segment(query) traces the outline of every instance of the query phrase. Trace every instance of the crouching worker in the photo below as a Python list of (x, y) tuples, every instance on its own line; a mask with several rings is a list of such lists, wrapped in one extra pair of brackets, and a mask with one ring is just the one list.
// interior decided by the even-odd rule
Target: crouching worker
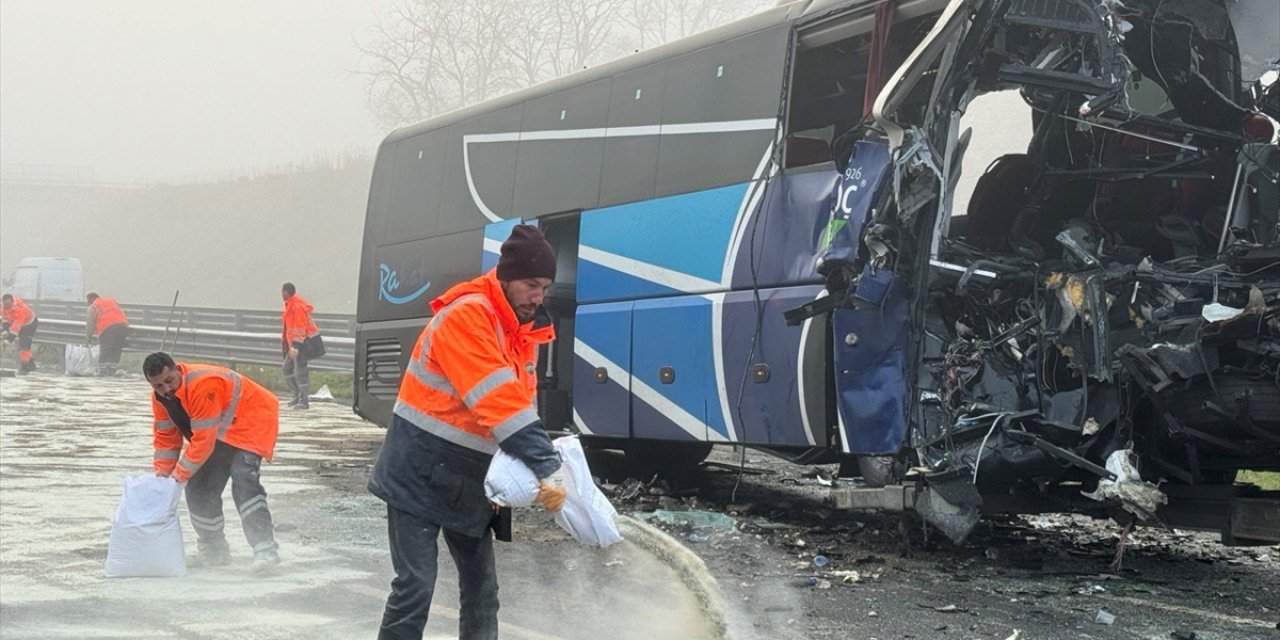
[(543, 483), (537, 502), (553, 513), (561, 507), (566, 493), (559, 480), (561, 463), (535, 409), (537, 347), (555, 337), (541, 302), (555, 275), (556, 258), (550, 246), (535, 227), (520, 224), (502, 246), (499, 266), (482, 276), (454, 287), (430, 303), (434, 314), (418, 338), (399, 390), (395, 411), (369, 482), (369, 490), (388, 504), (388, 528), (391, 558), (396, 573), (380, 627), (379, 640), (422, 639), (437, 577), (437, 541), (441, 533), (459, 572), (461, 640), (485, 640), (498, 638), (498, 589), (492, 533), (496, 510), (487, 499), (482, 485), (492, 456), (499, 448), (525, 463)]
[(232, 485), (232, 495), (247, 539), (254, 553), (253, 568), (258, 571), (280, 563), (273, 525), (260, 477), (260, 461), (271, 459), (278, 432), (278, 402), (274, 394), (248, 378), (223, 367), (177, 363), (167, 353), (159, 352), (149, 355), (142, 364), (145, 377), (154, 390), (152, 405), (154, 417), (154, 471), (160, 476), (170, 476), (184, 485), (190, 518), (197, 535), (200, 562), (207, 565), (226, 565), (231, 559), (224, 531), (222, 495), (229, 479)]

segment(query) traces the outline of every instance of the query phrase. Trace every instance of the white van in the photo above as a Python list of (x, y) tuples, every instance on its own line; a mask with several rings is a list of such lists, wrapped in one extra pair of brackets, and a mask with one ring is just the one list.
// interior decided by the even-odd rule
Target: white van
[(64, 257), (29, 257), (22, 259), (4, 282), (4, 291), (28, 300), (83, 301), (84, 293), (84, 281), (80, 259)]

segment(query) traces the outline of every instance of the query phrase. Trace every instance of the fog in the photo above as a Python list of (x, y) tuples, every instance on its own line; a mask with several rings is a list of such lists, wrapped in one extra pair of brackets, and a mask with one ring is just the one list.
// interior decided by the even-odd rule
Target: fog
[(135, 0), (129, 2), (6, 0), (0, 4), (0, 149), (5, 163), (65, 165), (92, 168), (99, 178), (114, 181), (194, 178), (289, 162), (350, 147), (371, 149), (382, 134), (367, 112), (361, 80), (347, 71), (356, 66), (358, 55), (352, 43), (373, 19), (376, 4), (349, 0), (231, 0), (210, 4)]
[(168, 303), (179, 288), (183, 305), (266, 309), (279, 305), (279, 284), (288, 279), (321, 311), (354, 312), (360, 239), (373, 152), (381, 138), (394, 128), (736, 19), (769, 4), (771, 0), (654, 0), (631, 2), (511, 1), (463, 4), (440, 0), (274, 0), (266, 3), (239, 0), (203, 5), (143, 0), (129, 2), (2, 0), (0, 10), (0, 271), (6, 277), (23, 256), (69, 256), (83, 261), (86, 287), (131, 303)]

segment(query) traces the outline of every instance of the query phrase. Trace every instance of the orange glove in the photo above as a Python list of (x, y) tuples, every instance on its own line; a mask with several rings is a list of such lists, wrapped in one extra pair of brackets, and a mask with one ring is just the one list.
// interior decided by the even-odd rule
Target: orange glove
[(533, 503), (542, 505), (549, 513), (555, 513), (561, 509), (566, 496), (563, 465), (554, 472), (540, 481), (540, 491)]
[(538, 496), (534, 499), (534, 503), (541, 505), (545, 508), (547, 512), (554, 513), (558, 511), (562, 508), (566, 495), (566, 489), (563, 487), (554, 487), (543, 480)]

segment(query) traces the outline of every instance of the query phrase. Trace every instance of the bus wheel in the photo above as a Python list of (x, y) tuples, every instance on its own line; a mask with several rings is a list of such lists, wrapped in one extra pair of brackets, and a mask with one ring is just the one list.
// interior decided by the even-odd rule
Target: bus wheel
[(895, 484), (901, 480), (906, 470), (906, 464), (899, 456), (857, 456), (859, 470), (866, 485), (875, 488), (883, 487), (890, 484)]
[(626, 445), (625, 452), (628, 462), (640, 468), (657, 472), (676, 473), (690, 471), (706, 459), (712, 450), (712, 444), (699, 442), (641, 441), (633, 441)]

